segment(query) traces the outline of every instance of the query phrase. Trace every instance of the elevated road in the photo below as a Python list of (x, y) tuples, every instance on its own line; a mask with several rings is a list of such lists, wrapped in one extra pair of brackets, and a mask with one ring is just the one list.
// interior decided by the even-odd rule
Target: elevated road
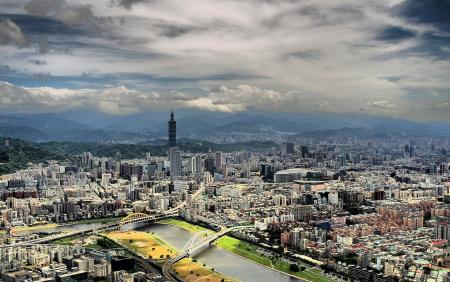
[[(135, 223), (139, 223), (154, 222), (165, 218), (177, 216), (179, 212), (179, 210), (188, 204), (187, 200), (179, 204), (175, 207), (157, 214), (151, 215), (139, 213), (130, 215), (126, 217), (118, 223), (110, 223), (95, 227), (91, 228), (82, 229), (70, 232), (66, 232), (43, 237), (26, 241), (16, 243), (12, 244), (1, 244), (0, 247), (5, 246), (18, 246), (25, 245), (40, 244), (74, 236), (88, 234), (95, 232), (120, 229), (125, 225)], [(191, 195), (190, 200), (194, 199), (200, 195), (205, 190), (205, 186), (201, 186), (195, 193)]]

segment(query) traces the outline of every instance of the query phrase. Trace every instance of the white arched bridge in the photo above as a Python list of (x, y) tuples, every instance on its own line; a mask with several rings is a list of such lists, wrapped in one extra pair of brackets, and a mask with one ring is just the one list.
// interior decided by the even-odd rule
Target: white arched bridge
[(174, 264), (185, 258), (195, 256), (199, 254), (204, 250), (208, 248), (216, 240), (230, 232), (245, 229), (254, 228), (254, 226), (236, 226), (229, 228), (222, 228), (222, 230), (216, 233), (209, 230), (199, 232), (194, 235), (185, 245), (178, 255), (169, 259), (163, 266), (162, 269), (163, 275), (167, 278), (173, 281), (178, 281), (172, 274), (171, 270)]

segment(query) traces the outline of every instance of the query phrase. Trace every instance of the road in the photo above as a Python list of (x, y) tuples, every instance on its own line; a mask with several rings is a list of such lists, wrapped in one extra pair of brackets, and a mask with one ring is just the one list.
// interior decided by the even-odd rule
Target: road
[[(177, 215), (180, 209), (186, 205), (189, 202), (186, 200), (181, 203), (173, 208), (155, 215), (149, 215), (148, 217), (144, 217), (136, 219), (133, 219), (128, 222), (110, 223), (94, 228), (90, 228), (69, 232), (62, 233), (43, 237), (22, 242), (15, 243), (11, 244), (1, 244), (0, 247), (28, 245), (35, 244), (39, 244), (78, 235), (89, 234), (98, 231), (102, 231), (118, 229), (123, 225), (130, 223), (134, 223), (156, 221), (165, 218)], [(197, 198), (206, 188), (202, 186), (191, 196), (191, 200)]]

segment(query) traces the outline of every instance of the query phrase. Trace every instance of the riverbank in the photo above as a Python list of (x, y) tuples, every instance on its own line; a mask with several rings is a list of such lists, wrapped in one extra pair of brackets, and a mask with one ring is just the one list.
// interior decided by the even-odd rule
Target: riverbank
[[(333, 282), (335, 281), (321, 274), (321, 270), (313, 268), (309, 268), (297, 272), (289, 270), (289, 264), (284, 262), (280, 259), (270, 258), (257, 251), (262, 248), (255, 244), (248, 243), (244, 241), (225, 235), (216, 241), (215, 245), (218, 247), (243, 258), (273, 270), (278, 271), (287, 275), (310, 281), (325, 282)], [(207, 230), (206, 228), (183, 221), (175, 219), (162, 220), (162, 223), (176, 226), (192, 232), (197, 232)], [(213, 232), (215, 231), (209, 230)]]
[[(113, 231), (106, 233), (107, 237), (120, 242), (124, 246), (153, 260), (158, 264), (162, 266), (167, 259), (177, 255), (177, 250), (173, 248), (168, 244), (152, 233), (136, 231)], [(209, 281), (214, 282), (227, 281), (234, 282), (235, 280), (214, 271), (206, 267), (206, 265), (201, 265), (190, 259), (184, 259), (174, 265), (173, 269), (176, 274), (185, 281)]]
[(14, 228), (15, 232), (34, 231), (40, 230), (44, 230), (58, 227), (69, 226), (80, 224), (104, 224), (117, 221), (118, 222), (122, 218), (102, 218), (98, 219), (91, 219), (75, 221), (65, 222), (61, 224), (55, 223), (50, 223), (38, 225), (30, 226), (19, 226)]
[(209, 231), (213, 233), (214, 233), (214, 231), (201, 226), (192, 224), (185, 221), (180, 220), (173, 218), (167, 218), (157, 222), (159, 223), (157, 224), (167, 224), (176, 226), (182, 228), (186, 230), (194, 233), (202, 231)]
[(216, 246), (217, 246), (239, 256), (264, 266), (298, 278), (311, 281), (326, 282), (333, 282), (334, 280), (328, 278), (322, 275), (320, 269), (309, 268), (296, 272), (289, 269), (290, 265), (282, 260), (274, 258), (270, 258), (258, 252), (259, 246), (228, 236), (223, 236), (216, 242)]
[(14, 227), (14, 230), (15, 232), (28, 231), (45, 230), (46, 229), (58, 227), (59, 225), (55, 223), (48, 223), (46, 224), (30, 226), (22, 226)]

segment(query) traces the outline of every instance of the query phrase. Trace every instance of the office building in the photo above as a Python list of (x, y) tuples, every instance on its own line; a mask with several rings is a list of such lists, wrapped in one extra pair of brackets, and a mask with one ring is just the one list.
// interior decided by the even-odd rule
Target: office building
[(283, 142), (281, 146), (281, 154), (282, 156), (286, 156), (291, 155), (295, 153), (294, 148), (294, 144), (289, 142)]
[(168, 143), (170, 149), (170, 147), (174, 147), (177, 145), (176, 142), (176, 122), (174, 118), (174, 114), (172, 110), (170, 117), (170, 119), (168, 122)]

